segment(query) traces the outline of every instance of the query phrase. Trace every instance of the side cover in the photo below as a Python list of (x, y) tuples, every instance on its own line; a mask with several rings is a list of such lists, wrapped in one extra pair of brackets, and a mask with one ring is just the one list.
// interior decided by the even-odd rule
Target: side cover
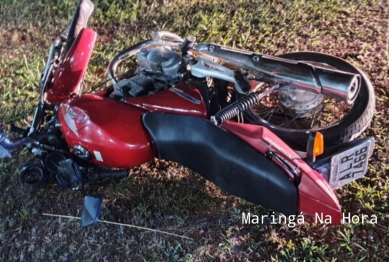
[(254, 203), (287, 215), (297, 215), (298, 196), (296, 187), (289, 180), (287, 176), (277, 165), (239, 138), (228, 132), (199, 117), (157, 113), (148, 113), (143, 116), (143, 122), (157, 148), (159, 158), (176, 162), (189, 168), (211, 181), (227, 192)]

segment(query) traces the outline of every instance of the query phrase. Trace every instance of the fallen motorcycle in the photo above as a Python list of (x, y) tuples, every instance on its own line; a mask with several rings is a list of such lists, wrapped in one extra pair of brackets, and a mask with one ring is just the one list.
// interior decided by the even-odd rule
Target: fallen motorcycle
[[(320, 53), (300, 52), (269, 56), (213, 44), (197, 43), (194, 36), (182, 38), (171, 32), (153, 32), (152, 38), (124, 50), (112, 59), (108, 67), (110, 86), (93, 94), (82, 94), (84, 83), (83, 79), (97, 38), (96, 32), (86, 26), (94, 7), (90, 0), (81, 0), (69, 27), (64, 34), (53, 42), (40, 82), (40, 94), (31, 125), (28, 129), (12, 126), (10, 131), (18, 133), (22, 138), (13, 141), (7, 137), (4, 128), (0, 129), (0, 156), (11, 157), (12, 150), (26, 146), (38, 161), (24, 165), (19, 174), (22, 185), (29, 188), (38, 188), (53, 180), (64, 189), (82, 190), (85, 183), (108, 178), (122, 178), (128, 176), (129, 169), (157, 158), (176, 162), (198, 173), (227, 192), (254, 203), (286, 215), (306, 214), (313, 216), (319, 214), (332, 217), (332, 224), (342, 223), (342, 211), (334, 190), (364, 176), (374, 147), (374, 137), (356, 139), (369, 125), (374, 114), (375, 98), (373, 86), (364, 73), (344, 60)], [(92, 197), (85, 197), (84, 226), (96, 221), (99, 201)], [(137, 62), (136, 66), (119, 75), (117, 71), (121, 63), (135, 57)]]

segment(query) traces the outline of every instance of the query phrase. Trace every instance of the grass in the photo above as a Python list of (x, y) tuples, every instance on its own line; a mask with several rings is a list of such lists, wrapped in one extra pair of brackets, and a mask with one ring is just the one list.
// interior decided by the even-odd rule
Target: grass
[[(196, 174), (175, 164), (155, 161), (132, 169), (129, 177), (121, 181), (107, 181), (89, 185), (89, 193), (103, 193), (105, 197), (102, 219), (152, 228), (187, 236), (194, 240), (188, 240), (151, 232), (100, 223), (82, 230), (77, 220), (41, 216), (41, 212), (77, 216), (82, 202), (81, 194), (65, 191), (56, 186), (49, 186), (36, 191), (25, 190), (19, 185), (17, 173), (30, 156), (26, 151), (14, 152), (14, 159), (0, 162), (0, 260), (8, 261), (271, 261), (386, 261), (389, 257), (389, 206), (388, 198), (389, 180), (388, 103), (389, 43), (388, 18), (389, 8), (385, 0), (357, 1), (330, 0), (326, 1), (264, 1), (254, 4), (250, 1), (205, 1), (197, 0), (175, 1), (151, 1), (95, 0), (96, 9), (88, 25), (98, 32), (99, 36), (86, 78), (89, 88), (106, 77), (105, 70), (110, 59), (122, 49), (150, 37), (153, 30), (169, 30), (183, 36), (194, 35), (200, 41), (213, 42), (268, 54), (277, 54), (301, 50), (323, 52), (341, 57), (364, 69), (373, 82), (377, 98), (376, 113), (371, 126), (363, 135), (376, 137), (376, 146), (366, 177), (337, 191), (345, 212), (356, 214), (378, 215), (378, 224), (361, 223), (333, 227), (305, 224), (290, 228), (283, 225), (241, 225), (240, 212), (267, 214), (267, 210), (226, 194)], [(16, 120), (22, 125), (28, 125), (37, 96), (37, 83), (46, 58), (51, 38), (61, 33), (71, 17), (77, 1), (63, 0), (46, 1), (42, 0), (25, 1), (1, 0), (0, 8), (0, 120), (7, 123)]]

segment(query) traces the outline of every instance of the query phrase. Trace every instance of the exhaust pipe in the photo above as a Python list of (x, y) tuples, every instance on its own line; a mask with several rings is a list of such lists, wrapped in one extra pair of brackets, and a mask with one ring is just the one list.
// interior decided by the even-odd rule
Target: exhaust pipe
[[(308, 62), (303, 62), (268, 56), (263, 56), (259, 58), (259, 62), (253, 62), (253, 63), (259, 71), (265, 75), (268, 75), (268, 80), (273, 80), (282, 82), (330, 97), (338, 99), (347, 102), (348, 104), (352, 104), (356, 98), (359, 92), (360, 84), (361, 79), (359, 75), (338, 70), (325, 68), (321, 66), (313, 65)], [(258, 58), (254, 58), (253, 60), (258, 60)]]
[[(197, 44), (191, 49), (195, 53), (222, 60), (223, 61), (250, 70), (257, 75), (265, 82), (276, 82), (282, 84), (291, 85), (306, 90), (344, 101), (351, 105), (354, 102), (359, 92), (361, 80), (359, 75), (351, 73), (315, 65), (309, 63), (270, 56), (257, 54), (247, 51), (211, 44)], [(242, 89), (237, 92), (245, 93)]]

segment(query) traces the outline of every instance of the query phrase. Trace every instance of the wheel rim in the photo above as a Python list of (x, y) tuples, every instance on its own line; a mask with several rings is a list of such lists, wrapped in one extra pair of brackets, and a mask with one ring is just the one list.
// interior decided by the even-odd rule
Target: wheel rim
[[(315, 107), (310, 110), (303, 110), (300, 112), (294, 109), (305, 105), (299, 104), (288, 108), (284, 102), (279, 98), (285, 96), (278, 91), (275, 91), (262, 99), (258, 105), (249, 108), (249, 111), (261, 122), (281, 131), (298, 132), (307, 132), (318, 131), (338, 125), (350, 112), (352, 108), (343, 101), (324, 97), (321, 103), (317, 104), (320, 98), (314, 96), (314, 104), (306, 104), (305, 107)], [(253, 91), (258, 91), (257, 89), (253, 89)]]

